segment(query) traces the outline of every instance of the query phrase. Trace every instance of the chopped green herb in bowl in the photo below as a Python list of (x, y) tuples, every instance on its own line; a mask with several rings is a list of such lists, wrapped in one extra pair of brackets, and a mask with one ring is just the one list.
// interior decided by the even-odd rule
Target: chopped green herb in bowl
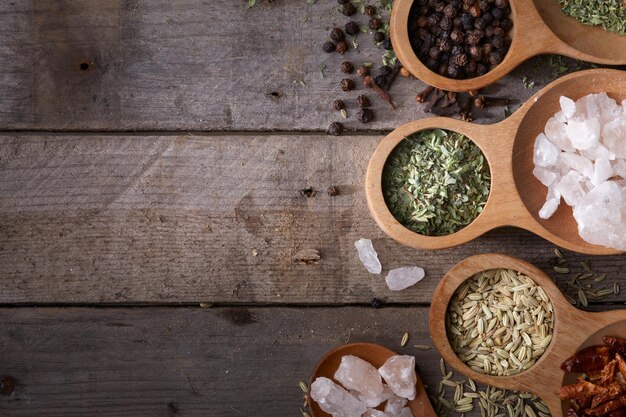
[(475, 220), (482, 211), (487, 201), (490, 190), (490, 170), (482, 152), (472, 141), (462, 134), (440, 129), (434, 129), (414, 133), (401, 142), (390, 155), (383, 170), (382, 185), (386, 204), (393, 215), (402, 225), (415, 232), (429, 236), (443, 236), (457, 232)]

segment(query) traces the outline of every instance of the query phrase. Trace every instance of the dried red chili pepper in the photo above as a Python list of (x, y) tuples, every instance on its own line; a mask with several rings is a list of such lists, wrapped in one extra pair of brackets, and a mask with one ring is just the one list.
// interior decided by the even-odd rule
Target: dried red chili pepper
[(584, 411), (588, 414), (599, 416), (607, 414), (611, 412), (619, 410), (626, 407), (626, 397), (623, 397), (616, 400), (610, 401), (605, 403), (600, 406), (593, 408), (589, 408)]
[(607, 386), (606, 387), (607, 391), (605, 393), (597, 395), (594, 397), (592, 402), (591, 407), (594, 408), (608, 401), (613, 400), (621, 396), (626, 388), (619, 383), (615, 382)]
[(578, 383), (561, 387), (558, 394), (561, 399), (581, 399), (603, 394), (607, 394), (607, 388), (591, 383), (587, 381), (583, 381)]
[(580, 351), (564, 361), (561, 365), (562, 370), (570, 372), (589, 372), (601, 370), (605, 366), (611, 361), (611, 353), (609, 348), (605, 346), (591, 346)]
[(620, 338), (608, 336), (604, 336), (602, 340), (605, 344), (613, 350), (621, 354), (626, 354), (626, 340)]

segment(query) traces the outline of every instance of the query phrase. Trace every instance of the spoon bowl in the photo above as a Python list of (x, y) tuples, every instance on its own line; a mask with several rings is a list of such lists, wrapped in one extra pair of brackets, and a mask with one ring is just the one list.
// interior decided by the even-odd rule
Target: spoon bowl
[[(398, 354), (380, 345), (371, 343), (354, 343), (352, 344), (346, 344), (332, 350), (323, 357), (317, 365), (311, 377), (309, 386), (319, 377), (325, 377), (334, 380), (333, 377), (341, 362), (341, 358), (346, 355), (354, 355), (368, 362), (378, 369), (391, 357)], [(417, 375), (416, 392), (416, 398), (405, 405), (410, 408), (414, 416), (427, 417), (437, 417), (437, 416), (429, 401), (428, 396), (421, 382), (419, 375)], [(321, 409), (316, 402), (312, 401), (311, 405), (312, 417), (332, 417)]]
[[(432, 339), (443, 358), (453, 367), (465, 375), (483, 383), (502, 388), (518, 391), (530, 392), (542, 398), (554, 416), (565, 414), (567, 402), (560, 400), (556, 392), (562, 385), (570, 383), (570, 376), (559, 368), (562, 362), (581, 348), (595, 344), (601, 343), (601, 337), (607, 335), (623, 335), (626, 331), (626, 310), (621, 310), (598, 313), (590, 313), (579, 310), (569, 304), (552, 280), (539, 269), (532, 265), (516, 258), (498, 254), (484, 254), (467, 258), (455, 266), (443, 277), (434, 293), (430, 311), (429, 325)], [(511, 269), (524, 274), (533, 279), (545, 292), (551, 301), (554, 309), (554, 327), (551, 343), (536, 364), (524, 371), (512, 376), (494, 376), (474, 371), (457, 356), (449, 342), (446, 329), (446, 317), (448, 305), (457, 288), (467, 279), (482, 271), (500, 268)]]
[(484, 75), (477, 77), (458, 80), (442, 76), (432, 71), (421, 62), (414, 51), (409, 38), (408, 26), (409, 16), (415, 0), (395, 0), (390, 21), (390, 34), (395, 53), (404, 67), (416, 77), (428, 84), (445, 90), (462, 92), (481, 89), (499, 80), (520, 64), (533, 56), (544, 54), (557, 54), (594, 63), (610, 65), (626, 65), (626, 37), (609, 32), (601, 28), (581, 24), (577, 20), (562, 13), (558, 1), (532, 0), (510, 0), (511, 13), (510, 18), (513, 22), (513, 28), (509, 33), (511, 44), (508, 52), (503, 61)]
[[(558, 211), (549, 220), (540, 219), (537, 213), (545, 201), (547, 190), (533, 175), (533, 149), (535, 138), (543, 130), (548, 119), (559, 110), (559, 99), (563, 94), (575, 100), (590, 93), (606, 92), (619, 102), (626, 98), (626, 72), (604, 68), (573, 73), (550, 84), (530, 98), (520, 109), (504, 121), (491, 125), (476, 125), (449, 118), (428, 118), (408, 123), (396, 129), (383, 139), (371, 158), (366, 177), (366, 196), (372, 216), (385, 233), (400, 243), (419, 249), (442, 249), (465, 243), (492, 229), (504, 226), (513, 226), (526, 229), (566, 249), (587, 254), (615, 254), (621, 251), (585, 242), (580, 236), (570, 208), (563, 202)], [(404, 138), (417, 131), (439, 128), (458, 132), (468, 137), (481, 149), (490, 167), (491, 175), (491, 186), (489, 198), (481, 214), (470, 224), (456, 233), (444, 236), (426, 236), (413, 232), (397, 221), (387, 207), (382, 188), (382, 174), (389, 155)]]

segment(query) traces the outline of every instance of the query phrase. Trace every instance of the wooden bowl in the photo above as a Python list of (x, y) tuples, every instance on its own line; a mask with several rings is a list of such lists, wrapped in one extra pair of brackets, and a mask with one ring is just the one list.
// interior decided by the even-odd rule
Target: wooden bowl
[[(531, 97), (518, 111), (502, 122), (491, 125), (472, 124), (449, 118), (428, 118), (408, 123), (396, 129), (383, 139), (371, 157), (366, 176), (366, 196), (371, 213), (377, 223), (385, 233), (400, 243), (419, 249), (442, 249), (465, 243), (492, 229), (504, 226), (514, 226), (526, 229), (560, 246), (573, 251), (589, 254), (614, 254), (620, 251), (588, 243), (579, 236), (577, 226), (570, 207), (562, 202), (556, 213), (548, 220), (540, 219), (537, 213), (545, 201), (547, 190), (533, 175), (533, 147), (537, 135), (542, 132), (547, 120), (559, 110), (559, 97), (565, 95), (575, 100), (590, 93), (605, 92), (611, 97), (620, 101), (626, 98), (626, 72), (606, 69), (596, 69), (573, 73), (552, 83)], [(405, 137), (415, 132), (434, 128), (448, 129), (466, 135), (482, 150), (490, 167), (492, 180), (490, 195), (482, 213), (468, 226), (455, 233), (444, 236), (426, 236), (413, 232), (398, 222), (390, 212), (384, 199), (382, 187), (382, 173), (388, 156)]]
[[(346, 355), (354, 355), (368, 362), (377, 368), (381, 367), (388, 358), (398, 354), (378, 344), (366, 343), (355, 343), (343, 345), (327, 353), (320, 361), (317, 365), (311, 377), (309, 386), (314, 382), (317, 377), (324, 377), (334, 380), (333, 377), (341, 362), (341, 358)], [(414, 417), (438, 417), (431, 405), (427, 394), (421, 382), (419, 375), (417, 375), (416, 392), (416, 398), (405, 405), (410, 408)], [(312, 400), (311, 405), (312, 417), (331, 417), (330, 415), (321, 410), (316, 402)]]
[(408, 27), (409, 13), (415, 0), (395, 0), (390, 21), (390, 34), (395, 53), (404, 67), (416, 77), (428, 84), (448, 91), (466, 91), (477, 90), (495, 82), (510, 72), (521, 63), (534, 56), (544, 54), (557, 54), (595, 63), (611, 65), (626, 65), (626, 37), (609, 32), (599, 27), (587, 26), (561, 12), (559, 3), (555, 0), (509, 0), (512, 11), (510, 17), (514, 24), (510, 34), (512, 41), (508, 52), (502, 63), (484, 75), (479, 77), (459, 80), (443, 77), (427, 68), (416, 55), (409, 40)]
[[(499, 254), (484, 254), (467, 258), (452, 268), (443, 278), (435, 291), (430, 310), (430, 330), (432, 339), (443, 358), (458, 371), (478, 381), (494, 386), (513, 390), (530, 392), (542, 398), (548, 406), (553, 416), (566, 415), (567, 402), (560, 400), (556, 392), (562, 385), (571, 383), (571, 374), (566, 375), (560, 368), (560, 364), (567, 358), (582, 348), (596, 344), (601, 344), (601, 337), (606, 335), (623, 336), (626, 332), (626, 310), (620, 310), (597, 313), (584, 312), (573, 307), (563, 296), (552, 280), (536, 267), (519, 259)], [(534, 366), (514, 376), (494, 376), (476, 372), (459, 359), (449, 343), (446, 331), (445, 320), (448, 304), (455, 291), (465, 280), (482, 271), (503, 268), (518, 271), (528, 276), (541, 286), (551, 300), (554, 310), (554, 325), (553, 338), (548, 348)]]

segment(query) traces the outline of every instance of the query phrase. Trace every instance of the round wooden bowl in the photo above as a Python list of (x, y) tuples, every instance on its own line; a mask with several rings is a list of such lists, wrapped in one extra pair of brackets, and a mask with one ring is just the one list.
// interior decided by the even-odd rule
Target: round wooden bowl
[(395, 53), (402, 64), (410, 73), (427, 84), (449, 91), (466, 91), (477, 90), (495, 82), (510, 72), (521, 63), (534, 56), (544, 54), (558, 54), (590, 62), (611, 65), (626, 65), (626, 37), (609, 32), (599, 27), (587, 26), (561, 12), (559, 3), (555, 1), (537, 0), (509, 0), (512, 11), (510, 17), (514, 24), (510, 34), (512, 42), (504, 61), (483, 76), (459, 80), (444, 77), (428, 69), (418, 58), (409, 42), (408, 25), (409, 13), (415, 0), (395, 0), (390, 21), (390, 34)]
[[(552, 83), (531, 97), (518, 111), (502, 122), (491, 125), (472, 124), (449, 118), (428, 118), (408, 123), (396, 129), (383, 139), (371, 157), (366, 176), (366, 195), (370, 211), (374, 219), (384, 232), (398, 242), (419, 249), (442, 249), (465, 243), (492, 229), (504, 226), (514, 226), (526, 229), (566, 249), (587, 254), (616, 254), (620, 251), (586, 242), (578, 235), (578, 229), (570, 207), (562, 202), (556, 213), (548, 220), (539, 218), (538, 213), (545, 201), (547, 190), (533, 175), (533, 147), (537, 135), (542, 132), (548, 119), (560, 110), (559, 99), (563, 94), (575, 100), (590, 93), (605, 92), (619, 102), (626, 98), (626, 72), (606, 69), (597, 69), (573, 73)], [(382, 190), (382, 174), (387, 159), (396, 146), (406, 137), (416, 132), (435, 128), (447, 129), (466, 135), (482, 150), (491, 169), (491, 188), (489, 197), (483, 211), (471, 224), (457, 232), (446, 236), (425, 236), (409, 230), (396, 220), (387, 207)]]
[[(334, 375), (341, 362), (341, 358), (346, 355), (354, 355), (368, 362), (378, 369), (391, 357), (398, 354), (380, 345), (371, 343), (353, 343), (341, 346), (328, 352), (320, 361), (315, 368), (310, 380), (309, 386), (319, 377), (325, 377), (334, 381)], [(416, 398), (405, 405), (410, 408), (414, 416), (419, 417), (438, 417), (431, 405), (426, 391), (420, 379), (419, 375), (417, 375), (416, 392)], [(312, 400), (311, 407), (312, 417), (331, 417), (330, 415), (321, 410), (316, 402)]]
[[(453, 367), (467, 376), (489, 385), (512, 390), (530, 392), (542, 398), (548, 406), (553, 416), (566, 415), (567, 401), (561, 401), (556, 392), (562, 385), (571, 383), (571, 375), (567, 375), (559, 368), (562, 362), (577, 351), (585, 347), (602, 343), (601, 338), (606, 335), (619, 336), (626, 334), (626, 310), (620, 310), (597, 313), (582, 312), (569, 303), (549, 277), (536, 267), (519, 259), (499, 254), (484, 254), (467, 258), (452, 268), (443, 278), (435, 291), (430, 310), (430, 330), (433, 341), (443, 358)], [(514, 376), (494, 376), (476, 372), (459, 359), (452, 349), (447, 336), (445, 321), (448, 304), (458, 287), (467, 279), (480, 271), (503, 268), (521, 272), (531, 278), (542, 287), (552, 302), (554, 310), (554, 328), (552, 340), (548, 348), (534, 366)]]

